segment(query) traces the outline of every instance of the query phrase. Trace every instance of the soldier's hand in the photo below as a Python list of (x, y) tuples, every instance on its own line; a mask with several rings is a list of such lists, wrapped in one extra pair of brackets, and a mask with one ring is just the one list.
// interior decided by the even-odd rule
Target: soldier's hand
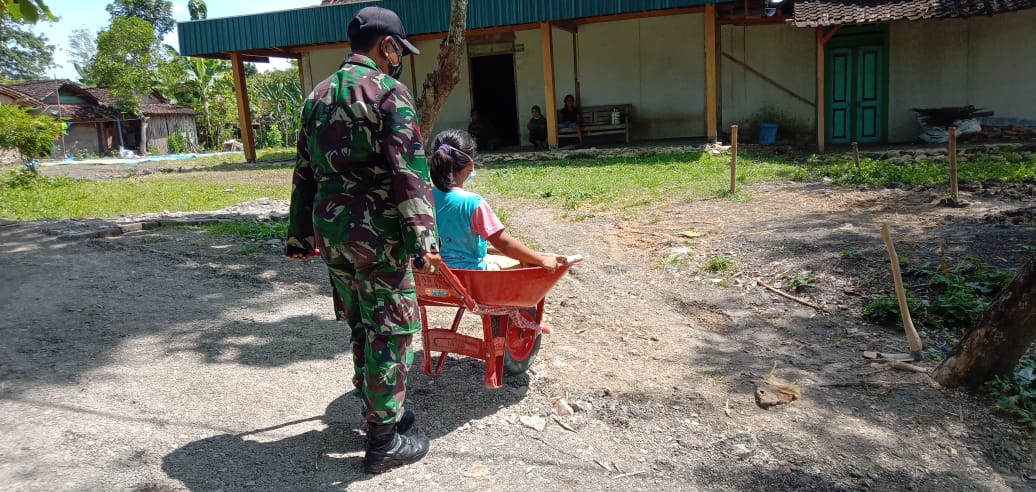
[(432, 252), (422, 252), (420, 256), (421, 262), (415, 262), (414, 266), (417, 267), (417, 271), (424, 273), (433, 273), (438, 269), (442, 262), (441, 256), (439, 254)]

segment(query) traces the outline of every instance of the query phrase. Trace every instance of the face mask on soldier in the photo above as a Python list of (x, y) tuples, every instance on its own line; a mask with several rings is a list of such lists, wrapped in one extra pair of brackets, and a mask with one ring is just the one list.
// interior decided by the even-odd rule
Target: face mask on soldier
[(403, 69), (403, 54), (394, 39), (390, 38), (386, 38), (391, 42), (392, 50), (396, 53), (397, 59), (397, 63), (393, 64), (386, 50), (385, 56), (389, 69), (388, 75), (393, 78), (397, 79), (401, 76)]

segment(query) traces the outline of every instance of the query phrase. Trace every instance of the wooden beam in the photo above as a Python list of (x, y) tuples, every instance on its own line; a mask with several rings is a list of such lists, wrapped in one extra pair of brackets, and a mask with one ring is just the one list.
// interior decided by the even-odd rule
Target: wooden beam
[(747, 71), (753, 74), (796, 99), (810, 106), (815, 106), (815, 103), (800, 95), (771, 78), (751, 67), (746, 63), (723, 51), (722, 56), (727, 59), (742, 67)]
[(574, 34), (578, 31), (578, 26), (575, 22), (571, 21), (561, 21), (552, 23), (553, 26), (561, 30)]
[[(822, 35), (821, 44), (825, 44), (839, 31), (842, 26), (840, 25), (836, 25), (829, 31), (825, 34)], [(823, 33), (823, 29), (822, 27), (818, 29)]]
[(816, 34), (817, 41), (816, 46), (816, 65), (817, 69), (816, 106), (817, 114), (816, 118), (817, 128), (817, 150), (821, 153), (825, 151), (825, 96), (825, 62), (824, 39), (823, 27), (817, 29)]
[(706, 79), (705, 83), (706, 87), (705, 95), (706, 99), (706, 132), (709, 142), (716, 142), (718, 138), (718, 109), (717, 78), (718, 72), (717, 61), (717, 28), (715, 4), (707, 4), (705, 8), (705, 49), (706, 55), (705, 66)]
[(572, 31), (573, 66), (574, 78), (574, 88), (575, 92), (574, 96), (577, 102), (581, 100), (581, 86), (579, 76), (578, 49), (577, 30), (578, 26), (575, 26), (576, 30)]
[(548, 146), (555, 149), (558, 145), (558, 137), (556, 96), (553, 41), (552, 27), (550, 22), (544, 22), (540, 24), (543, 58), (544, 81), (545, 95), (545, 115), (547, 119), (548, 141)]
[(239, 123), (246, 162), (255, 162), (256, 158), (255, 139), (254, 138), (248, 93), (242, 53), (238, 52), (231, 52), (231, 56), (233, 76), (239, 116)]

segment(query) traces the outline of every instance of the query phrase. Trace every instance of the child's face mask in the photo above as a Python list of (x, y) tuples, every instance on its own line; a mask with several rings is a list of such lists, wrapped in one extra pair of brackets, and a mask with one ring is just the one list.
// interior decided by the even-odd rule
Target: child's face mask
[(477, 172), (474, 168), (470, 174), (469, 174), (465, 180), (465, 184), (467, 183), (473, 178), (477, 175)]

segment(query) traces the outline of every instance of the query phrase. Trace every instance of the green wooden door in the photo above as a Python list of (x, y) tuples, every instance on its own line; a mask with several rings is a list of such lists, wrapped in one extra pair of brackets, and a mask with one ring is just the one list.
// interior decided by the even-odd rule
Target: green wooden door
[(875, 143), (886, 141), (887, 103), (887, 30), (882, 27), (853, 30), (846, 27), (826, 45), (825, 55), (826, 105), (825, 126), (826, 142), (833, 144), (847, 144), (854, 141), (862, 143)]
[(856, 121), (856, 141), (863, 143), (882, 142), (885, 128), (884, 95), (884, 69), (883, 50), (881, 46), (866, 46), (857, 48), (855, 55), (857, 64), (856, 71), (857, 86), (855, 101)]
[(828, 142), (838, 144), (842, 143), (846, 144), (852, 142), (852, 130), (853, 120), (852, 115), (854, 78), (853, 77), (853, 53), (851, 48), (839, 48), (830, 51), (827, 64), (829, 68), (827, 76), (828, 84), (828, 113), (825, 119), (827, 123), (826, 132)]

